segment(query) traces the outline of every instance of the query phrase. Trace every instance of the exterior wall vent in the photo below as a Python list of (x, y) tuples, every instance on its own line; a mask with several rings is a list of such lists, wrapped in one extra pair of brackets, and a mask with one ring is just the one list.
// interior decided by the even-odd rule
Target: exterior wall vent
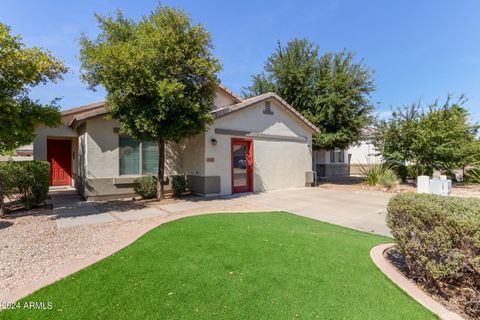
[(264, 114), (273, 115), (273, 111), (272, 113), (271, 108), (270, 101), (265, 101), (264, 110), (263, 112)]

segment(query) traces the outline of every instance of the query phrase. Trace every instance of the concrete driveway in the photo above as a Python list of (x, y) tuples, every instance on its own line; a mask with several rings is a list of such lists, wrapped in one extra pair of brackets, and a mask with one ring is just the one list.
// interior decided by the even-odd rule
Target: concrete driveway
[(385, 221), (387, 204), (392, 194), (389, 194), (377, 191), (350, 191), (334, 189), (328, 189), (320, 187), (314, 188), (306, 188), (283, 190), (269, 192), (242, 196), (236, 198), (236, 201), (246, 201), (250, 204), (267, 207), (273, 210), (285, 211), (322, 221), (363, 231), (375, 233), (380, 235), (391, 236), (390, 232)]
[(255, 211), (284, 211), (334, 224), (381, 235), (391, 236), (385, 222), (386, 206), (391, 195), (377, 191), (351, 191), (316, 187), (314, 188), (302, 188), (282, 190), (251, 194), (240, 194), (215, 198), (195, 197), (188, 197), (172, 204), (156, 205), (145, 208), (140, 207), (119, 212), (115, 211), (101, 212), (97, 210), (97, 202), (81, 202), (77, 196), (58, 199), (54, 211), (58, 228), (65, 228), (93, 224), (98, 224), (119, 221), (139, 220), (152, 217), (165, 217), (171, 214), (187, 213), (195, 211), (210, 212)]

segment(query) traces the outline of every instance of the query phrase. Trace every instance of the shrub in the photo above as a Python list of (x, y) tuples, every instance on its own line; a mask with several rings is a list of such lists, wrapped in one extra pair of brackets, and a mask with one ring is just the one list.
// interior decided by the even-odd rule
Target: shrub
[(392, 166), (392, 168), (401, 180), (405, 183), (409, 179), (416, 180), (417, 178), (417, 168), (420, 175), (425, 175), (432, 176), (433, 174), (433, 168), (427, 166), (421, 165), (407, 165), (397, 164)]
[(172, 177), (172, 187), (173, 195), (177, 197), (177, 196), (181, 196), (187, 189), (187, 182), (185, 176), (181, 175), (177, 175)]
[(32, 208), (46, 200), (48, 195), (50, 174), (50, 164), (46, 161), (23, 161), (17, 162), (10, 161), (6, 162), (0, 162), (0, 176), (4, 184), (4, 192), (7, 197), (12, 200), (17, 200), (21, 202), (27, 210)]
[[(391, 230), (401, 252), (405, 257), (406, 263), (412, 276), (425, 284), (434, 292), (449, 296), (454, 291), (457, 298), (463, 299), (464, 305), (471, 301), (480, 299), (480, 199), (472, 198), (446, 197), (434, 195), (406, 193), (394, 196), (388, 204), (387, 223)], [(465, 295), (465, 291), (470, 293)]]
[(157, 194), (157, 181), (155, 177), (153, 176), (143, 176), (138, 178), (137, 178), (134, 183), (134, 191), (144, 199), (148, 199), (155, 198)]
[(467, 170), (465, 173), (464, 181), (475, 183), (480, 183), (480, 168), (478, 167), (474, 168), (472, 168)]
[(398, 178), (396, 174), (393, 169), (392, 165), (385, 163), (380, 164), (361, 165), (360, 170), (362, 175), (365, 179), (365, 182), (369, 185), (375, 186), (376, 185), (382, 185), (385, 187), (390, 188), (394, 186), (398, 183)]
[(390, 188), (395, 187), (398, 183), (398, 177), (395, 172), (391, 169), (387, 169), (383, 171), (379, 179), (379, 183), (383, 186), (390, 189)]
[(406, 183), (408, 178), (410, 178), (408, 173), (408, 169), (406, 165), (398, 164), (397, 164), (393, 166), (393, 169), (397, 175), (401, 180), (404, 183)]

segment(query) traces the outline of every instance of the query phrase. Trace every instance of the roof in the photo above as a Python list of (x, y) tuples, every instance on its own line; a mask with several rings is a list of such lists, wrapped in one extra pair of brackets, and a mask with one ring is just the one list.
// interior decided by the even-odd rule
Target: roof
[(312, 130), (317, 133), (321, 132), (316, 126), (307, 119), (299, 112), (279, 96), (274, 93), (270, 92), (260, 95), (244, 100), (241, 102), (233, 105), (220, 108), (212, 111), (215, 118), (219, 118), (231, 113), (241, 110), (259, 102), (272, 98), (278, 101), (283, 107), (297, 118)]
[(91, 118), (107, 114), (108, 112), (105, 106), (105, 103), (104, 103), (95, 109), (91, 109), (91, 110), (77, 115), (70, 121), (69, 126), (71, 127), (75, 127), (83, 121), (88, 119)]
[(237, 102), (241, 102), (244, 100), (241, 97), (237, 95), (232, 91), (223, 85), (224, 84), (219, 83), (218, 86), (221, 89), (231, 96)]
[(100, 108), (105, 106), (106, 101), (100, 101), (77, 107), (65, 110), (61, 112), (62, 116), (74, 115), (74, 114), (87, 112), (92, 110)]
[[(262, 101), (272, 98), (276, 100), (288, 111), (296, 117), (313, 131), (319, 133), (319, 129), (285, 101), (281, 97), (274, 93), (270, 92), (244, 100), (235, 94), (223, 85), (219, 84), (218, 87), (232, 96), (238, 103), (233, 105), (219, 108), (212, 111), (212, 115), (216, 118), (218, 118), (237, 111)], [(74, 116), (68, 126), (75, 127), (77, 126), (82, 122), (88, 119), (107, 114), (106, 104), (105, 100), (97, 102), (75, 108), (69, 109), (62, 112), (62, 116), (67, 116), (72, 115)]]

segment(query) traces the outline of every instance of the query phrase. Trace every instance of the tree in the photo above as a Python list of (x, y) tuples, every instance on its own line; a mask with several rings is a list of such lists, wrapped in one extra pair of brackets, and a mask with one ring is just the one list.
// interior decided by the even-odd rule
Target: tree
[(321, 133), (314, 138), (313, 144), (316, 149), (344, 149), (359, 140), (363, 128), (371, 122), (370, 114), (373, 109), (370, 99), (370, 93), (374, 91), (373, 71), (366, 66), (362, 60), (358, 62), (354, 61), (354, 53), (344, 50), (337, 53), (326, 53), (320, 57), (318, 46), (305, 39), (293, 39), (284, 47), (279, 43), (274, 53), (267, 59), (262, 72), (252, 77), (252, 86), (243, 89), (244, 96), (258, 95), (270, 91), (277, 93), (300, 112), (320, 129)]
[(192, 137), (203, 131), (212, 120), (210, 112), (217, 81), (216, 74), (221, 68), (218, 60), (213, 57), (212, 50), (213, 46), (211, 36), (201, 24), (193, 24), (190, 18), (182, 11), (161, 6), (137, 23), (127, 18), (119, 11), (112, 17), (96, 16), (101, 32), (95, 40), (91, 40), (82, 34), (80, 57), (82, 65), (82, 77), (92, 89), (101, 84), (107, 91), (107, 107), (110, 115), (120, 122), (122, 132), (137, 140), (158, 141), (159, 151), (159, 162), (157, 180), (157, 197), (160, 201), (164, 196), (164, 176), (165, 142), (178, 142), (185, 138)]
[[(21, 146), (33, 142), (35, 127), (41, 124), (48, 126), (57, 126), (60, 122), (60, 115), (55, 99), (49, 104), (41, 104), (38, 100), (33, 100), (28, 96), (31, 88), (40, 84), (44, 84), (50, 81), (54, 82), (61, 78), (67, 69), (62, 62), (56, 59), (48, 52), (36, 47), (28, 48), (21, 42), (21, 36), (11, 36), (11, 29), (0, 22), (0, 146), (0, 153), (7, 152)], [(3, 183), (0, 175), (0, 209), (4, 213), (3, 196)]]
[(442, 105), (438, 100), (424, 109), (420, 102), (396, 110), (388, 120), (379, 121), (376, 125), (376, 135), (374, 143), (376, 147), (387, 161), (407, 163), (414, 163), (417, 167), (417, 174), (422, 166), (430, 167), (443, 172), (448, 172), (457, 168), (463, 168), (468, 165), (477, 162), (480, 156), (480, 143), (477, 138), (478, 126), (470, 123), (468, 111), (462, 107), (466, 100), (462, 95), (455, 103), (451, 102), (450, 94)]

